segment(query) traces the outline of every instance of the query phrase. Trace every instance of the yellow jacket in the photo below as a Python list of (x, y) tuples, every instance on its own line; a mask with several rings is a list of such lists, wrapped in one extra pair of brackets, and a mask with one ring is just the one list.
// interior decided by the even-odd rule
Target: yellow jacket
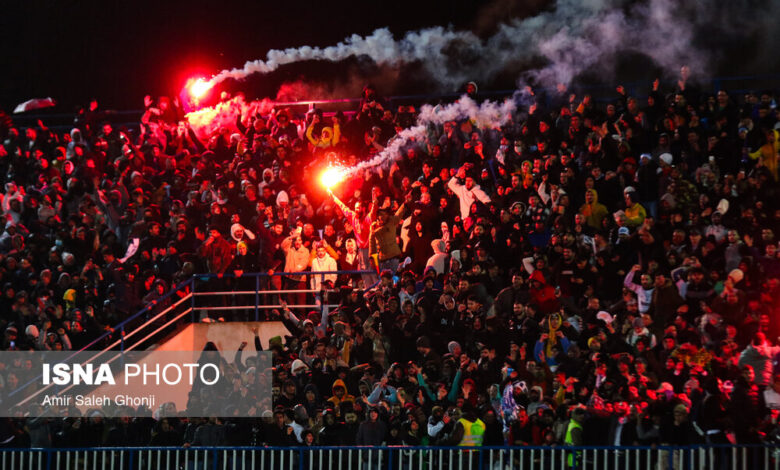
[(627, 224), (632, 227), (636, 227), (642, 224), (646, 216), (646, 212), (643, 206), (638, 203), (634, 203), (633, 205), (625, 209), (625, 213), (628, 219)]
[(750, 158), (759, 160), (763, 166), (769, 170), (775, 181), (778, 181), (778, 152), (780, 152), (780, 132), (777, 130), (771, 130), (774, 137), (773, 142), (768, 142), (761, 147), (755, 152), (749, 153)]

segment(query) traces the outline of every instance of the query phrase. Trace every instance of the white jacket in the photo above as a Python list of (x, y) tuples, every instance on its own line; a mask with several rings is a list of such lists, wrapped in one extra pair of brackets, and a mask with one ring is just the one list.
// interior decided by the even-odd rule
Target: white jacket
[[(327, 271), (336, 271), (338, 270), (336, 262), (327, 252), (323, 258), (315, 257), (311, 263), (311, 269), (312, 273)], [(320, 290), (324, 276), (324, 281), (330, 281), (335, 283), (337, 279), (337, 274), (329, 274), (321, 275), (311, 274), (311, 288), (315, 290)]]
[(464, 219), (469, 216), (471, 207), (474, 202), (478, 200), (485, 204), (491, 203), (490, 197), (481, 189), (479, 185), (475, 184), (470, 190), (464, 185), (459, 184), (456, 177), (454, 177), (449, 180), (448, 186), (459, 199), (460, 203), (461, 218)]

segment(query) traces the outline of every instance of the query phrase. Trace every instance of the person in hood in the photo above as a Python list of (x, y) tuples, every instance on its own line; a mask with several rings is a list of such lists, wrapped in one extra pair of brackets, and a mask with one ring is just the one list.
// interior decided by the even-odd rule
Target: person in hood
[(441, 239), (436, 239), (431, 242), (431, 244), (434, 254), (428, 258), (425, 268), (426, 273), (429, 268), (433, 268), (437, 274), (444, 274), (448, 263), (449, 255), (446, 250), (446, 243)]
[(333, 381), (332, 390), (333, 395), (327, 400), (334, 408), (339, 406), (343, 403), (355, 403), (355, 397), (348, 393), (346, 385), (344, 381), (340, 379)]
[(339, 421), (334, 410), (329, 408), (324, 411), (322, 417), (323, 426), (318, 433), (318, 441), (321, 446), (337, 446), (342, 445), (343, 423)]
[(262, 179), (258, 185), (258, 193), (263, 195), (263, 189), (266, 187), (272, 188), (270, 189), (273, 190), (274, 176), (272, 168), (265, 168), (262, 173)]
[(558, 366), (558, 355), (560, 352), (567, 353), (571, 343), (561, 330), (563, 325), (563, 321), (559, 313), (553, 313), (547, 319), (547, 323), (548, 331), (542, 334), (536, 344), (534, 350), (534, 355), (537, 362), (545, 363), (553, 369)]
[(555, 289), (547, 283), (542, 272), (539, 270), (534, 270), (529, 279), (530, 283), (529, 292), (532, 302), (539, 306), (539, 312), (543, 314), (550, 313), (557, 311), (559, 307), (559, 302), (556, 296)]
[[(383, 444), (387, 438), (388, 432), (387, 426), (380, 418), (380, 414), (378, 409), (374, 407), (369, 409), (367, 419), (359, 426), (356, 441), (357, 445), (379, 446)], [(379, 458), (376, 454), (374, 457)]]
[(596, 230), (601, 230), (603, 227), (603, 220), (609, 216), (609, 212), (606, 206), (598, 202), (598, 192), (594, 189), (588, 189), (585, 194), (585, 204), (582, 205), (579, 212), (584, 216), (587, 224), (592, 228)]

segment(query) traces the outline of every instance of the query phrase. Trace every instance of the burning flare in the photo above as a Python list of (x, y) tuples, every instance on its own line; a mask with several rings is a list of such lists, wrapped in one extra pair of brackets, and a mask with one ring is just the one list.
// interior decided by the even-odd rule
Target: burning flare
[(193, 98), (198, 99), (202, 98), (214, 85), (212, 81), (207, 81), (201, 78), (193, 80), (191, 78), (187, 86), (189, 92)]
[(339, 183), (343, 180), (345, 176), (343, 171), (339, 168), (335, 167), (329, 167), (321, 174), (320, 179), (321, 184), (327, 189), (330, 189), (334, 186)]

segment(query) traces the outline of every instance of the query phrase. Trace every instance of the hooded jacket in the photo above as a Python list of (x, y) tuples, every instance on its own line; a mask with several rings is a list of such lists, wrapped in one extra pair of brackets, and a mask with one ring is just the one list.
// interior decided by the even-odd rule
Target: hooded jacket
[(530, 276), (529, 281), (538, 281), (542, 285), (537, 289), (532, 283), (529, 289), (529, 293), (533, 302), (539, 306), (540, 313), (545, 314), (553, 312), (558, 310), (559, 303), (557, 298), (555, 296), (555, 290), (552, 286), (548, 285), (541, 271), (535, 270)]
[(442, 274), (445, 272), (449, 255), (446, 251), (446, 245), (444, 241), (440, 239), (436, 239), (431, 242), (431, 244), (434, 253), (428, 260), (426, 264), (425, 269), (429, 267), (433, 267), (437, 274)]
[(597, 191), (593, 189), (590, 189), (586, 192), (592, 194), (593, 198), (593, 202), (589, 204), (587, 202), (581, 206), (579, 211), (585, 218), (587, 224), (594, 229), (599, 230), (602, 228), (603, 219), (609, 215), (609, 212), (605, 205), (598, 202), (598, 195)]
[[(355, 398), (353, 395), (349, 394), (346, 385), (344, 381), (340, 379), (337, 379), (333, 382), (332, 389), (333, 396), (326, 401), (332, 404), (334, 408), (340, 406), (341, 403), (346, 402), (355, 402)], [(335, 388), (341, 386), (344, 390), (344, 394), (340, 400), (336, 395)]]

